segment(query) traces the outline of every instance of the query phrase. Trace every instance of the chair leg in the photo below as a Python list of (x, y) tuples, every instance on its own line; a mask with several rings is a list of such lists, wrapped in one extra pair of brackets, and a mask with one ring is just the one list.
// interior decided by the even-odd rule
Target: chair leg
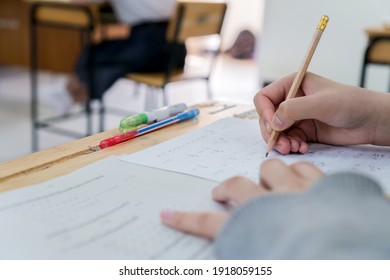
[(210, 84), (209, 79), (206, 79), (207, 95), (208, 100), (212, 100), (213, 99), (213, 95)]
[(31, 103), (31, 107), (32, 129), (32, 152), (34, 152), (38, 151), (39, 147), (38, 140), (38, 132), (39, 126), (38, 122), (39, 122), (38, 118), (39, 118), (38, 108), (38, 104), (37, 83), (37, 71), (34, 66), (33, 68), (32, 66), (31, 73), (31, 91), (32, 93), (31, 98), (32, 98)]
[(38, 140), (39, 142), (38, 135), (39, 123), (38, 117), (39, 119), (38, 106), (38, 92), (37, 94), (38, 80), (37, 74), (38, 68), (37, 37), (37, 33), (35, 25), (35, 21), (33, 20), (35, 16), (35, 6), (33, 6), (32, 11), (30, 15), (30, 21), (31, 23), (29, 32), (30, 32), (30, 64), (31, 102), (31, 109), (32, 131), (32, 152), (37, 152), (39, 147)]
[(99, 100), (99, 132), (103, 132), (105, 127), (105, 107), (103, 98), (102, 98), (100, 99)]
[(88, 99), (85, 105), (86, 117), (87, 124), (86, 122), (87, 127), (86, 128), (87, 132), (87, 136), (90, 135), (92, 135), (92, 115), (91, 100)]
[(362, 68), (361, 76), (360, 81), (360, 87), (362, 87), (363, 88), (365, 84), (366, 72), (367, 64), (368, 63), (364, 62)]

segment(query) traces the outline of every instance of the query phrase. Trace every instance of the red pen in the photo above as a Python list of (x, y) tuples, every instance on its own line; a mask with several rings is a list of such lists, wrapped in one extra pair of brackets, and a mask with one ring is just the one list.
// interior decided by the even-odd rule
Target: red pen
[(98, 151), (98, 150), (110, 147), (122, 142), (135, 138), (137, 136), (138, 132), (137, 130), (133, 130), (135, 131), (131, 131), (102, 140), (98, 146), (90, 146), (90, 149), (94, 151)]
[(160, 129), (167, 126), (187, 120), (192, 119), (199, 115), (199, 109), (193, 108), (185, 112), (179, 114), (175, 116), (164, 120), (141, 128), (137, 130), (130, 131), (113, 137), (102, 140), (98, 146), (89, 146), (90, 150), (97, 151), (117, 144), (134, 138), (141, 135)]

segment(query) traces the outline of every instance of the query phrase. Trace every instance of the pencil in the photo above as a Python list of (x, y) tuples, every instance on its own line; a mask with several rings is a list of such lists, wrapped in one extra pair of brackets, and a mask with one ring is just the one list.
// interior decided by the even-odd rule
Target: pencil
[[(290, 99), (295, 97), (298, 90), (306, 73), (308, 67), (310, 63), (312, 57), (317, 47), (321, 37), (326, 27), (329, 20), (328, 16), (323, 15), (318, 24), (312, 40), (308, 50), (299, 69), (298, 70), (291, 87), (286, 97), (286, 100)], [(273, 148), (279, 136), (280, 132), (278, 131), (272, 130), (270, 137), (268, 141), (267, 149), (265, 157), (267, 157), (269, 153)]]

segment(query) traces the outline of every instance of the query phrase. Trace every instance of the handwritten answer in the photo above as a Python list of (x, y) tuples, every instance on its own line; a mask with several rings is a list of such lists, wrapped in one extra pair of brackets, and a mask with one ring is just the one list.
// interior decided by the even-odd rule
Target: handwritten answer
[(189, 176), (123, 162), (115, 157), (110, 157), (48, 182), (0, 194), (0, 223), (2, 228), (0, 232), (0, 259), (209, 259), (213, 258), (213, 245), (209, 241), (173, 230), (163, 225), (159, 217), (160, 211), (166, 209), (198, 210), (202, 209), (221, 210), (222, 206), (211, 200), (210, 190), (215, 186), (215, 182)]
[[(225, 118), (205, 127), (136, 153), (121, 157), (125, 161), (162, 169), (183, 173), (220, 182), (230, 177), (237, 175), (245, 176), (253, 180), (258, 181), (259, 166), (265, 159), (266, 145), (261, 136), (258, 121), (237, 119), (238, 118)], [(326, 173), (345, 171), (361, 172), (376, 178), (382, 185), (386, 193), (390, 194), (390, 148), (366, 145), (342, 147), (319, 144), (311, 144), (309, 153), (304, 155), (300, 154), (281, 155), (273, 151), (269, 157), (279, 158), (289, 164), (295, 162), (304, 160), (312, 163)]]

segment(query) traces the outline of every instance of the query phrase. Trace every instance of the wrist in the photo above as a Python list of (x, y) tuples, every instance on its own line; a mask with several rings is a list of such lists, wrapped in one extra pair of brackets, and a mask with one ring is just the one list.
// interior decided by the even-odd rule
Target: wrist
[(372, 144), (376, 145), (385, 146), (390, 146), (390, 93), (377, 93), (376, 91), (374, 99), (376, 100), (375, 105), (375, 111), (372, 112), (375, 117), (375, 122), (373, 126), (373, 139)]

